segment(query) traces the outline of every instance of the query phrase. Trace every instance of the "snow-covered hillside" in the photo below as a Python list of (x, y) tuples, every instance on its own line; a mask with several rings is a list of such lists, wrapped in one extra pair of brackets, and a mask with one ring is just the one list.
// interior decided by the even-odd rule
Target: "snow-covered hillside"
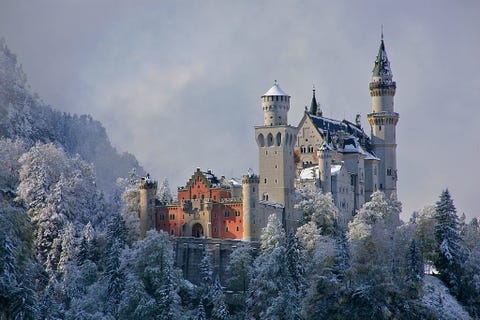
[(423, 286), (424, 294), (421, 298), (421, 303), (428, 309), (432, 311), (432, 313), (436, 314), (437, 319), (460, 319), (465, 320), (472, 319), (468, 313), (449, 292), (440, 279), (430, 275), (426, 275), (424, 279), (424, 284)]
[(61, 147), (70, 155), (78, 154), (85, 160), (94, 164), (98, 186), (107, 194), (111, 192), (117, 178), (128, 176), (129, 171), (135, 169), (139, 174), (143, 174), (143, 170), (134, 156), (128, 153), (120, 154), (111, 144), (104, 128), (101, 123), (95, 120), (90, 115), (74, 115), (58, 111), (43, 102), (37, 95), (32, 93), (27, 83), (27, 78), (15, 56), (7, 47), (4, 40), (0, 40), (0, 136), (14, 139), (21, 138), (29, 148), (38, 142), (47, 143), (51, 142)]

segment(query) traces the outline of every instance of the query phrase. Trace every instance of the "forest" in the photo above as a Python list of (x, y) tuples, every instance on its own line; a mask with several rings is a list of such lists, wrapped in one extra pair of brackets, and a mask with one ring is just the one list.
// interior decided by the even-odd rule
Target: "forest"
[[(478, 319), (480, 315), (480, 232), (478, 219), (467, 220), (457, 214), (452, 195), (447, 189), (440, 191), (438, 201), (412, 214), (408, 222), (400, 220), (401, 204), (395, 197), (388, 198), (381, 192), (375, 192), (347, 225), (338, 223), (338, 213), (331, 196), (309, 186), (297, 190), (295, 207), (304, 217), (295, 233), (286, 233), (280, 222), (272, 215), (262, 233), (258, 251), (247, 241), (235, 249), (228, 264), (230, 277), (221, 283), (214, 271), (211, 255), (207, 247), (199, 266), (203, 282), (196, 285), (186, 280), (174, 264), (172, 238), (163, 232), (149, 231), (144, 239), (139, 238), (138, 204), (138, 179), (145, 173), (132, 154), (119, 154), (111, 145), (103, 127), (89, 116), (70, 115), (55, 110), (30, 91), (24, 74), (15, 56), (2, 40), (0, 49), (0, 319), (359, 319)], [(158, 196), (163, 200), (172, 200), (166, 179)]]

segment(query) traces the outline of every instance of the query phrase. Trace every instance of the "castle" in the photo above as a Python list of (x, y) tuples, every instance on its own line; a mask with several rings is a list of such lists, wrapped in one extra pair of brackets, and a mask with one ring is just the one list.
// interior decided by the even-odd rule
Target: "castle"
[(229, 179), (215, 176), (211, 170), (203, 171), (198, 168), (184, 186), (178, 188), (178, 201), (171, 203), (162, 203), (156, 199), (157, 183), (149, 178), (142, 178), (140, 185), (140, 221), (142, 236), (149, 229), (164, 230), (173, 236), (258, 241), (262, 228), (266, 226), (268, 216), (274, 214), (282, 221), (287, 231), (295, 229), (301, 218), (293, 207), (294, 191), (296, 187), (309, 184), (319, 187), (324, 193), (331, 192), (335, 203), (339, 210), (341, 223), (346, 224), (377, 189), (389, 196), (396, 193), (397, 172), (396, 159), (396, 126), (400, 115), (394, 111), (394, 99), (396, 84), (393, 79), (382, 36), (369, 87), (372, 103), (372, 111), (367, 116), (371, 129), (370, 136), (363, 131), (358, 114), (354, 123), (344, 120), (340, 121), (324, 117), (314, 91), (311, 102), (297, 128), (288, 124), (288, 112), (290, 108), (290, 95), (281, 89), (277, 82), (261, 97), (261, 104), (264, 114), (264, 124), (254, 128), (259, 152), (259, 176), (250, 172), (239, 179)]

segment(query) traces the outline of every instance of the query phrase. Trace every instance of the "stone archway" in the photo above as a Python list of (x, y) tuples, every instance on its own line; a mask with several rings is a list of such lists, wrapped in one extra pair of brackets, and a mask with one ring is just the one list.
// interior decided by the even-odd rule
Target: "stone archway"
[(199, 238), (200, 237), (204, 237), (204, 233), (203, 226), (199, 223), (195, 223), (192, 227), (192, 236), (195, 237)]

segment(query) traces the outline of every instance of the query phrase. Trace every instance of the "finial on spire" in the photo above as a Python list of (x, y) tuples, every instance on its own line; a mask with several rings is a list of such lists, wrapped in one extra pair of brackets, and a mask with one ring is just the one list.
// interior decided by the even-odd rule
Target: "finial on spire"
[(275, 86), (278, 85), (277, 80), (274, 80), (274, 84)]
[(313, 96), (315, 96), (315, 86), (316, 85), (312, 84), (313, 92)]
[(383, 33), (383, 24), (381, 24), (381, 40), (383, 41), (384, 36)]

